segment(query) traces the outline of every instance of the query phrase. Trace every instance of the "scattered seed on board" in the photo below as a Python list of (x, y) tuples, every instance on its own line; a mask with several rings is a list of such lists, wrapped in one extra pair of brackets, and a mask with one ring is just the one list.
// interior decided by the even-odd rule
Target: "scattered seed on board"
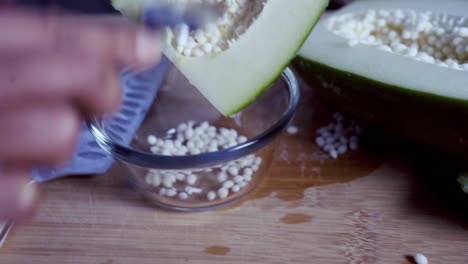
[(291, 135), (294, 135), (298, 133), (299, 131), (298, 127), (294, 126), (289, 126), (287, 129), (287, 133)]
[(336, 159), (341, 155), (345, 154), (350, 150), (357, 150), (359, 147), (359, 137), (364, 133), (364, 128), (356, 123), (356, 121), (345, 118), (343, 114), (337, 112), (332, 115), (332, 119), (329, 124), (323, 126), (316, 130), (316, 136), (315, 141), (319, 148), (328, 153), (331, 158)]

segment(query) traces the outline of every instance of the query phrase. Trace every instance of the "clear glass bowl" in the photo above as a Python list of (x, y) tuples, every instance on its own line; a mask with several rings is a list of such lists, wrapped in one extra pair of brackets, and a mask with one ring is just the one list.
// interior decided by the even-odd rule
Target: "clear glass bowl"
[[(179, 211), (199, 211), (213, 209), (229, 205), (244, 197), (255, 188), (267, 172), (273, 157), (274, 147), (271, 143), (289, 123), (297, 107), (300, 95), (297, 81), (292, 71), (288, 68), (282, 74), (267, 90), (245, 109), (232, 117), (226, 117), (220, 114), (176, 68), (171, 66), (157, 95), (146, 110), (140, 124), (127, 140), (118, 135), (115, 120), (124, 125), (127, 119), (120, 113), (92, 120), (89, 126), (98, 144), (115, 158), (125, 171), (131, 185), (145, 197), (159, 207)], [(124, 101), (126, 114), (131, 114), (132, 104)], [(194, 134), (198, 135), (199, 143), (195, 139), (189, 144), (186, 136), (190, 137)], [(182, 123), (193, 127), (192, 133), (187, 131)], [(218, 148), (204, 146), (218, 144)], [(239, 138), (241, 134), (246, 137)], [(142, 84), (133, 83), (137, 86)], [(206, 128), (213, 126), (217, 128)]]

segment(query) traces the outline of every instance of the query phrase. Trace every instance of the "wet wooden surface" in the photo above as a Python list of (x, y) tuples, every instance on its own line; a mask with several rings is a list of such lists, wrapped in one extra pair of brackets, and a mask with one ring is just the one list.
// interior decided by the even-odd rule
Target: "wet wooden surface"
[[(468, 204), (456, 189), (453, 178), (455, 171), (452, 162), (410, 145), (371, 131), (366, 137), (366, 144), (359, 151), (350, 153), (335, 160), (330, 159), (315, 146), (313, 130), (328, 121), (329, 112), (318, 100), (310, 87), (303, 84), (303, 96), (300, 108), (293, 124), (300, 129), (297, 135), (283, 134), (276, 142), (275, 158), (266, 178), (258, 189), (245, 200), (232, 207), (210, 212), (190, 214), (171, 213), (155, 209), (144, 203), (139, 196), (127, 187), (117, 167), (105, 175), (57, 180), (42, 186), (41, 202), (33, 220), (26, 225), (15, 227), (5, 245), (0, 251), (0, 263), (98, 264), (151, 263), (318, 263), (322, 264), (347, 263), (410, 263), (404, 256), (418, 252), (425, 254), (431, 263), (468, 263), (468, 222), (463, 216)], [(389, 143), (399, 144), (392, 148)]]

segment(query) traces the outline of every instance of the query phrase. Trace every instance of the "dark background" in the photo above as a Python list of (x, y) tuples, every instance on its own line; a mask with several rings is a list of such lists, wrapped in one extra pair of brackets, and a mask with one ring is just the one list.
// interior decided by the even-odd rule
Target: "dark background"
[(116, 12), (109, 3), (109, 0), (16, 0), (15, 3), (33, 6), (40, 8), (51, 7), (57, 7), (68, 10), (68, 11), (73, 12), (98, 13), (112, 13)]
[[(68, 10), (74, 12), (99, 13), (114, 13), (116, 12), (109, 3), (109, 0), (16, 0), (16, 2), (24, 4), (33, 5), (40, 7), (44, 7), (53, 6), (67, 9)], [(330, 5), (329, 3), (328, 9), (337, 9), (351, 2), (353, 0), (330, 0)]]

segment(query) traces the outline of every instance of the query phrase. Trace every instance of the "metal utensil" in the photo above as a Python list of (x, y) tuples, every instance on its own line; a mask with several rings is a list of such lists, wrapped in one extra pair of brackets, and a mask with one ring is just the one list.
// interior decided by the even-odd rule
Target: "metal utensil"
[(162, 1), (145, 8), (142, 14), (143, 22), (149, 27), (154, 30), (159, 30), (165, 27), (174, 27), (181, 24), (185, 24), (188, 25), (191, 31), (201, 28), (208, 24), (212, 23), (217, 19), (221, 17), (223, 13), (221, 7), (218, 5), (199, 3), (176, 4), (170, 1)]

